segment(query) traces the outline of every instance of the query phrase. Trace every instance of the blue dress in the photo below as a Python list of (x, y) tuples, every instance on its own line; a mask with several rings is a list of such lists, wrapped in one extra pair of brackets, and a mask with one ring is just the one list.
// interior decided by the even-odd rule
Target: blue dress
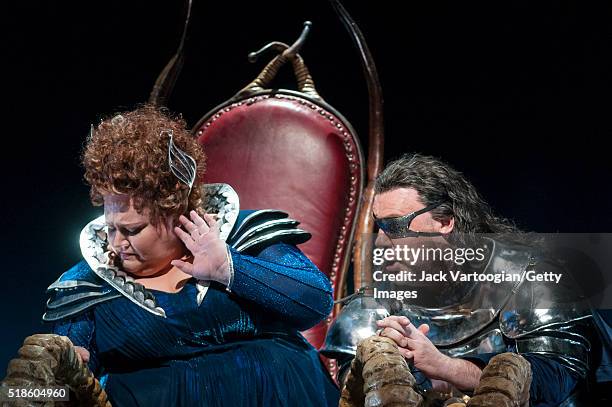
[[(230, 249), (234, 267), (234, 280), (229, 293), (223, 285), (211, 284), (201, 304), (197, 305), (195, 280), (190, 280), (177, 294), (150, 290), (166, 313), (166, 318), (148, 312), (123, 296), (99, 303), (76, 316), (55, 323), (53, 332), (70, 337), (75, 345), (86, 347), (91, 353), (89, 366), (103, 384), (113, 406), (338, 406), (339, 392), (320, 360), (317, 352), (298, 332), (313, 326), (329, 314), (333, 303), (329, 280), (294, 245), (276, 242), (252, 257)], [(73, 267), (75, 275), (93, 273), (85, 261)]]

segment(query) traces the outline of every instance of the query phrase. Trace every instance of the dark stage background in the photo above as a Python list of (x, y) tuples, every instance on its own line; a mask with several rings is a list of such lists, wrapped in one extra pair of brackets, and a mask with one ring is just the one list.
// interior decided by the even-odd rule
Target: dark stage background
[[(387, 160), (409, 150), (440, 156), (464, 172), (499, 213), (513, 219), (524, 229), (545, 232), (612, 232), (610, 179), (612, 170), (608, 152), (612, 39), (610, 2), (575, 1), (459, 2), (381, 0), (344, 3), (362, 28), (378, 65), (385, 100)], [(90, 206), (78, 156), (91, 123), (107, 114), (145, 101), (157, 75), (174, 51), (182, 28), (183, 2), (107, 1), (90, 2), (29, 1), (3, 13), (7, 51), (3, 51), (4, 93), (3, 125), (2, 242), (4, 264), (1, 293), (2, 337), (0, 344), (0, 377), (25, 336), (48, 329), (39, 322), (44, 308), (45, 289), (63, 271), (79, 260), (78, 235), (83, 225), (101, 211)], [(367, 94), (358, 55), (348, 35), (326, 1), (203, 2), (195, 0), (193, 28), (188, 45), (186, 65), (168, 105), (193, 124), (211, 108), (233, 95), (258, 73), (267, 58), (252, 66), (245, 56), (273, 39), (293, 43), (306, 19), (313, 20), (313, 30), (302, 52), (322, 96), (352, 122), (364, 141), (367, 137)], [(283, 74), (278, 84), (294, 88), (291, 74)]]

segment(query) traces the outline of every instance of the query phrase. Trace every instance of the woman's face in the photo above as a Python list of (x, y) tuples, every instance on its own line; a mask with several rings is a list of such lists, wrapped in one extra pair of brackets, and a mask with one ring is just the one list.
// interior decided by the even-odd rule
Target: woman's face
[(170, 261), (181, 258), (185, 253), (183, 244), (173, 231), (173, 223), (171, 219), (163, 219), (155, 226), (150, 223), (149, 210), (145, 208), (140, 214), (134, 209), (132, 200), (128, 195), (106, 194), (104, 198), (104, 209), (106, 224), (108, 228), (108, 235), (109, 247), (117, 256), (120, 262), (122, 270), (135, 276), (144, 277), (162, 274), (172, 268)]

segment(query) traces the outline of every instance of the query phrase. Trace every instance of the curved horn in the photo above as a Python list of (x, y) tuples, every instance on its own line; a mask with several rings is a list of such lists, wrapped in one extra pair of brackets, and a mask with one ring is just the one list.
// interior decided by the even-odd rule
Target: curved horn
[(172, 57), (158, 76), (149, 97), (149, 103), (156, 106), (160, 106), (165, 104), (173, 89), (184, 62), (184, 47), (190, 22), (192, 4), (192, 0), (187, 0), (187, 9), (184, 27), (178, 48), (176, 52)]
[(304, 21), (304, 27), (298, 39), (290, 46), (282, 42), (275, 41), (267, 44), (257, 51), (249, 53), (248, 58), (249, 62), (253, 63), (256, 62), (258, 57), (262, 54), (270, 49), (278, 52), (282, 52), (283, 55), (287, 57), (291, 57), (297, 54), (303, 45), (310, 31), (310, 27), (312, 26), (312, 22), (308, 21)]
[(305, 41), (310, 31), (312, 24), (310, 21), (305, 21), (303, 29), (298, 39), (290, 46), (282, 42), (275, 41), (267, 44), (257, 51), (249, 53), (248, 58), (249, 62), (254, 63), (260, 55), (270, 50), (280, 53), (272, 59), (255, 79), (238, 93), (234, 98), (239, 98), (254, 93), (259, 92), (268, 87), (271, 82), (276, 76), (279, 70), (287, 61), (291, 61), (298, 84), (298, 89), (309, 96), (316, 99), (320, 99), (315, 87), (315, 84), (303, 59), (298, 53)]
[(310, 27), (312, 26), (312, 21), (305, 21), (303, 30), (299, 37), (285, 52), (286, 56), (291, 56), (297, 54), (303, 45), (310, 31)]
[(383, 104), (382, 91), (375, 63), (361, 31), (355, 22), (339, 0), (330, 0), (332, 6), (349, 32), (360, 53), (362, 65), (366, 79), (369, 97), (369, 144), (367, 162), (367, 183), (358, 217), (358, 227), (355, 237), (355, 249), (353, 258), (354, 266), (354, 284), (355, 290), (366, 285), (370, 285), (372, 277), (371, 263), (372, 243), (368, 237), (372, 234), (374, 227), (373, 219), (370, 215), (372, 208), (374, 193), (373, 187), (375, 178), (383, 168), (384, 137)]

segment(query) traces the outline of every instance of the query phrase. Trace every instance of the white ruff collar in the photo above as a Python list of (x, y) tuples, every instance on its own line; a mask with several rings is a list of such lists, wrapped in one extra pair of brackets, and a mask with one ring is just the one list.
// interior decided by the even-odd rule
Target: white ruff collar
[[(157, 305), (157, 301), (152, 293), (119, 268), (110, 264), (105, 218), (103, 214), (90, 222), (82, 229), (80, 236), (80, 246), (83, 257), (96, 275), (108, 283), (124, 296), (142, 308), (158, 316), (165, 317), (165, 311)], [(217, 220), (220, 224), (220, 236), (222, 240), (226, 240), (236, 221), (239, 211), (239, 197), (233, 188), (227, 184), (205, 184), (202, 186), (204, 194), (203, 200), (205, 203), (203, 208), (206, 213), (217, 214)], [(198, 281), (197, 286), (198, 293), (196, 299), (199, 306), (202, 302), (209, 286), (209, 281)]]

